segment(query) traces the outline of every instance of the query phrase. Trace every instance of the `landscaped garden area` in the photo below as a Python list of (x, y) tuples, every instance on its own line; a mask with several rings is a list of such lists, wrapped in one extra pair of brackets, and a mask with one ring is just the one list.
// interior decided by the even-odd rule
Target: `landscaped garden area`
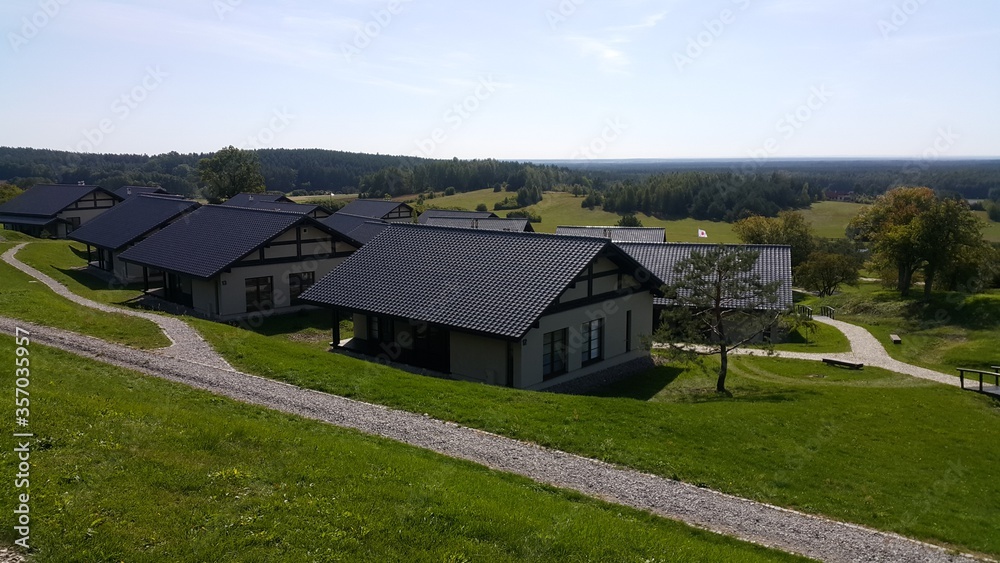
[[(667, 365), (589, 396), (555, 395), (428, 378), (330, 353), (318, 334), (287, 320), (256, 332), (208, 321), (188, 319), (233, 366), (244, 371), (306, 387), (408, 410), (747, 497), (936, 542), (996, 555), (1000, 553), (1000, 538), (991, 532), (1000, 513), (1000, 500), (983, 492), (994, 488), (990, 469), (1000, 462), (1000, 442), (983, 440), (975, 428), (987, 432), (1000, 424), (1000, 407), (995, 399), (869, 367), (858, 373), (811, 362), (768, 358), (733, 357), (729, 382), (732, 399), (715, 395), (713, 365)], [(818, 333), (808, 335), (810, 343), (785, 343), (784, 349), (803, 351), (835, 351), (815, 346), (843, 347)], [(44, 252), (65, 270), (76, 253), (52, 250), (62, 243), (40, 243), (53, 246)], [(100, 292), (65, 274), (70, 288), (79, 293)], [(46, 256), (21, 253), (21, 258), (44, 270)], [(27, 299), (60, 299), (31, 292)], [(879, 293), (864, 285), (857, 295)]]

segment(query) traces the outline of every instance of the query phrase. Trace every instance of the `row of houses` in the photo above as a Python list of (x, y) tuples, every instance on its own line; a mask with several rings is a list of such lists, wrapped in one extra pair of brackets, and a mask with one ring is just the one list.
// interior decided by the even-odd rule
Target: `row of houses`
[[(560, 227), (556, 234), (534, 233), (527, 221), (502, 219), (486, 212), (428, 211), (417, 219), (408, 204), (378, 200), (356, 200), (334, 214), (321, 207), (297, 204), (280, 196), (241, 194), (219, 205), (206, 205), (153, 190), (133, 189), (121, 194), (83, 186), (43, 186), (47, 198), (58, 193), (62, 204), (79, 197), (55, 213), (55, 224), (68, 226), (66, 236), (87, 245), (90, 265), (128, 283), (141, 282), (146, 292), (212, 319), (229, 320), (257, 313), (276, 314), (323, 306), (338, 319), (353, 319), (354, 335), (342, 348), (355, 353), (410, 365), (472, 381), (529, 389), (544, 389), (648, 357), (642, 341), (653, 332), (659, 309), (667, 305), (659, 289), (673, 280), (673, 264), (706, 245), (665, 243), (663, 229), (600, 227)], [(782, 281), (779, 307), (791, 307), (790, 250), (783, 246), (759, 246), (758, 272), (768, 281)], [(35, 187), (0, 208), (2, 220), (18, 218), (10, 209), (42, 212), (26, 203), (41, 201)], [(93, 206), (77, 225), (64, 220), (67, 214), (99, 199), (107, 202), (99, 214)], [(341, 347), (339, 322), (334, 322), (333, 347)]]

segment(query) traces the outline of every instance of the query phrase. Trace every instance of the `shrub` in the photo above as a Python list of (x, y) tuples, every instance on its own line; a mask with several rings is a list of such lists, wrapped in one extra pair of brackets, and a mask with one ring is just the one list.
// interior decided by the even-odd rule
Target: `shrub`
[(486, 204), (485, 203), (481, 203), (476, 206), (476, 211), (481, 212), (487, 212), (488, 208)]
[(541, 216), (528, 210), (515, 210), (517, 211), (512, 211), (507, 214), (506, 218), (526, 218), (531, 223), (541, 223), (542, 221)]
[(452, 196), (456, 194), (456, 189), (453, 187), (449, 187), (445, 189), (444, 195), (447, 196)]

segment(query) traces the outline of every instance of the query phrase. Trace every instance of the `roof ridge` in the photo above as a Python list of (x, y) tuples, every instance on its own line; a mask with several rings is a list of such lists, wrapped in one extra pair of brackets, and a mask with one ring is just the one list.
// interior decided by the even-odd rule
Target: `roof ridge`
[[(298, 212), (278, 209), (271, 209), (256, 207), (248, 207), (232, 205), (210, 204), (206, 205), (203, 205), (202, 208), (212, 208), (232, 210), (238, 210), (251, 211), (265, 213), (272, 213), (296, 216), (303, 216), (303, 214)], [(267, 202), (270, 203), (281, 203), (288, 206), (288, 202)]]
[(602, 237), (598, 237), (579, 235), (561, 235), (553, 233), (514, 231), (505, 231), (478, 229), (472, 229), (442, 225), (436, 226), (432, 225), (404, 223), (389, 223), (389, 227), (410, 228), (422, 229), (449, 230), (465, 233), (471, 233), (490, 234), (494, 236), (520, 236), (536, 238), (549, 238), (557, 240), (578, 239), (608, 243), (609, 239)]

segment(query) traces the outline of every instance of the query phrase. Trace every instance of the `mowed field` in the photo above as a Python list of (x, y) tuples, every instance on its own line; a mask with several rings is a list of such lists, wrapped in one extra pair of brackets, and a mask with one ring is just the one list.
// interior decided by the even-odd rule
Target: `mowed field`
[[(579, 206), (583, 198), (562, 192), (546, 192), (542, 202), (525, 208), (542, 216), (542, 222), (532, 225), (537, 232), (554, 232), (558, 225), (613, 225), (620, 219), (620, 215), (599, 209), (589, 210)], [(673, 242), (740, 242), (728, 223), (690, 219), (676, 220), (661, 220), (641, 213), (637, 215), (645, 227), (665, 227), (667, 240)], [(801, 212), (812, 225), (817, 235), (826, 238), (843, 238), (850, 220), (865, 208), (867, 204), (825, 201), (814, 204)], [(491, 188), (449, 196), (441, 196), (425, 201), (424, 208), (451, 208), (473, 210), (482, 202), (492, 211), (493, 204), (512, 194), (505, 192), (493, 192)], [(990, 222), (984, 212), (974, 212), (985, 222), (984, 238), (992, 242), (1000, 242), (1000, 223)], [(400, 201), (414, 201), (413, 195), (395, 198)], [(708, 238), (697, 238), (699, 228), (706, 231)], [(498, 215), (505, 216), (507, 211), (499, 211)]]

